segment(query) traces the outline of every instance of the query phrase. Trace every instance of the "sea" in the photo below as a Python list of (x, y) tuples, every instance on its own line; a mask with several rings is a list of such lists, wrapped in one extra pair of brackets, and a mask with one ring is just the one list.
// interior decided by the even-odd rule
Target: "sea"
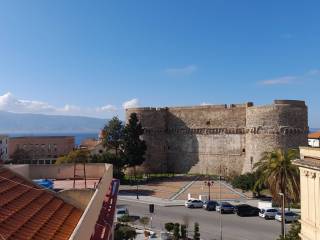
[(74, 136), (75, 138), (75, 143), (76, 145), (80, 145), (83, 140), (88, 139), (98, 139), (99, 132), (82, 133), (72, 132), (74, 133), (70, 133), (60, 132), (62, 133), (54, 132), (55, 133), (49, 132), (51, 133), (16, 133), (8, 134), (9, 137), (14, 137), (33, 136)]

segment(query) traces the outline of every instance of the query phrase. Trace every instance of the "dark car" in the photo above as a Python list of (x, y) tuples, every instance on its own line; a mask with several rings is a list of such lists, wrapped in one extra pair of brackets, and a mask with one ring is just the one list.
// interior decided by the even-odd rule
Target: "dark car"
[(209, 200), (205, 202), (204, 201), (203, 207), (205, 210), (210, 211), (215, 211), (216, 209), (217, 203), (218, 205), (217, 201)]
[(234, 211), (234, 206), (231, 204), (227, 202), (218, 202), (216, 206), (216, 211), (223, 213), (233, 213)]
[(237, 215), (242, 217), (243, 216), (258, 216), (260, 211), (260, 209), (246, 204), (241, 204), (236, 206), (235, 205), (235, 209), (234, 211)]

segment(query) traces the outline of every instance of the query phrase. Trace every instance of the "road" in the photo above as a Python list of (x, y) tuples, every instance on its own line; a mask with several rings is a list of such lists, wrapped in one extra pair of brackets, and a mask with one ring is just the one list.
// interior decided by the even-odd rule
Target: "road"
[[(200, 226), (201, 239), (206, 240), (220, 240), (219, 213), (215, 212), (209, 212), (202, 209), (188, 209), (182, 206), (168, 207), (155, 206), (155, 212), (152, 223), (153, 228), (160, 230), (164, 229), (164, 224), (168, 222), (177, 222), (182, 223), (189, 222), (189, 230), (193, 231), (193, 223), (198, 222)], [(240, 217), (234, 214), (222, 214), (222, 235), (224, 240), (274, 240), (279, 236), (281, 228), (281, 224), (274, 220), (267, 220), (257, 217)], [(129, 210), (130, 215), (139, 216), (149, 216), (149, 208), (148, 204), (123, 201), (119, 201), (118, 206), (127, 206)]]

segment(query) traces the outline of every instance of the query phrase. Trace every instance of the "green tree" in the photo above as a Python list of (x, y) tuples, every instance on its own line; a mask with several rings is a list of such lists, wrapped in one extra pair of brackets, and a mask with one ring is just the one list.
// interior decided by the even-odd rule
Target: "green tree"
[(30, 164), (32, 159), (31, 156), (30, 152), (21, 148), (17, 148), (10, 157), (11, 157), (11, 162), (14, 164)]
[(55, 165), (56, 164), (73, 163), (76, 161), (76, 162), (80, 162), (80, 163), (84, 162), (88, 162), (89, 158), (89, 151), (84, 149), (78, 149), (76, 150), (70, 151), (68, 155), (57, 158)]
[(108, 163), (113, 165), (113, 175), (115, 178), (122, 179), (124, 176), (124, 172), (123, 172), (125, 164), (125, 159), (123, 155), (124, 154), (122, 154), (117, 157), (116, 158), (115, 154), (108, 152), (104, 152), (104, 153), (97, 155), (93, 155), (91, 156), (89, 161), (93, 163)]
[(135, 238), (137, 234), (135, 229), (134, 228), (127, 225), (117, 224), (115, 228), (114, 235), (115, 235), (114, 238), (116, 240), (130, 240), (135, 239)]
[(136, 166), (137, 166), (141, 165), (144, 161), (145, 160), (144, 156), (147, 148), (146, 145), (145, 141), (144, 141), (140, 138), (144, 131), (140, 122), (139, 121), (136, 113), (132, 113), (130, 116), (128, 124), (125, 126), (124, 131), (124, 152), (126, 159), (128, 168), (129, 167), (133, 167), (134, 178), (135, 177), (136, 179)]
[(124, 128), (123, 124), (119, 119), (119, 118), (115, 116), (105, 125), (103, 130), (105, 137), (103, 140), (103, 145), (109, 150), (114, 150), (115, 152), (116, 157), (118, 157), (120, 153), (121, 148), (123, 139), (123, 132)]
[(102, 162), (113, 164), (114, 168), (114, 175), (115, 177), (120, 179), (124, 176), (123, 171), (123, 169), (125, 165), (125, 159), (123, 153), (123, 140), (124, 128), (123, 124), (119, 119), (119, 118), (115, 116), (105, 125), (103, 130), (104, 134), (103, 144), (104, 146), (107, 150), (107, 152), (100, 157), (99, 161)]
[(194, 224), (194, 233), (193, 240), (200, 240), (200, 233), (199, 224), (200, 223), (196, 222)]
[(174, 227), (174, 223), (170, 222), (166, 223), (165, 224), (165, 228), (168, 232), (172, 232)]
[(280, 237), (276, 240), (299, 240), (301, 239), (299, 235), (299, 234), (301, 230), (301, 226), (300, 222), (296, 222), (292, 224), (290, 229), (286, 235), (285, 237), (279, 236)]
[(254, 166), (260, 174), (260, 175), (255, 185), (260, 187), (263, 183), (268, 188), (274, 200), (279, 204), (281, 204), (281, 196), (278, 196), (280, 192), (284, 193), (286, 199), (291, 199), (296, 203), (299, 199), (300, 192), (299, 175), (299, 168), (292, 164), (292, 160), (299, 158), (299, 153), (297, 149), (290, 149), (286, 151), (281, 149), (279, 149), (271, 152), (265, 152), (262, 157), (260, 161), (255, 164)]
[(180, 225), (179, 223), (175, 223), (173, 229), (173, 240), (179, 240), (180, 238)]

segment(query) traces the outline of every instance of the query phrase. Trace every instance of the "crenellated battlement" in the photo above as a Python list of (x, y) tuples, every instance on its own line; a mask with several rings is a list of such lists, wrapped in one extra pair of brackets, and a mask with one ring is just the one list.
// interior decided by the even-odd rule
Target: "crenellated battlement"
[(251, 171), (253, 164), (259, 160), (263, 152), (281, 148), (285, 149), (307, 145), (308, 121), (308, 110), (304, 101), (292, 100), (274, 100), (273, 104), (256, 106), (251, 102), (240, 104), (233, 104), (211, 105), (176, 107), (152, 108), (153, 107), (128, 109), (126, 111), (127, 119), (132, 112), (136, 112), (145, 130), (143, 137), (148, 146), (146, 166), (155, 172), (164, 171), (173, 171), (183, 173), (187, 172), (196, 173), (217, 173), (221, 163), (228, 171), (240, 173)]

